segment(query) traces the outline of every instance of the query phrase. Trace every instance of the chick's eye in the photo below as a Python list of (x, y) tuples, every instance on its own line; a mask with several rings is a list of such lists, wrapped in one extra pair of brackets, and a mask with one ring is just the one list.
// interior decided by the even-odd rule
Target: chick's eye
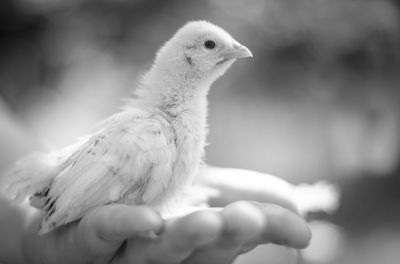
[(216, 45), (216, 44), (215, 42), (211, 40), (208, 40), (204, 42), (204, 44), (205, 48), (210, 49), (214, 49)]

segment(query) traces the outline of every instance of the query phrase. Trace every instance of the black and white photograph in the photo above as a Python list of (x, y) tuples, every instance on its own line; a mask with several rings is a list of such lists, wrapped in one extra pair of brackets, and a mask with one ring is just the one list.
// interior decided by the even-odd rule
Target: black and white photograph
[(398, 264), (400, 257), (400, 0), (186, 0), (1, 0), (0, 5), (0, 264), (344, 264)]

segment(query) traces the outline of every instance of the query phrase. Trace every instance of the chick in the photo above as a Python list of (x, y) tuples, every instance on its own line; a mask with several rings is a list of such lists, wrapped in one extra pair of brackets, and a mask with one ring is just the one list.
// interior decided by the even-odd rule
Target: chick
[(212, 83), (228, 69), (237, 58), (252, 57), (250, 50), (240, 44), (221, 28), (205, 21), (195, 21), (186, 24), (160, 49), (150, 70), (143, 76), (134, 98), (128, 99), (122, 111), (108, 118), (98, 125), (91, 134), (84, 137), (77, 143), (57, 152), (49, 153), (37, 153), (20, 160), (4, 179), (3, 190), (10, 198), (20, 201), (29, 196), (32, 205), (42, 210), (44, 215), (38, 234), (44, 234), (60, 226), (80, 218), (94, 207), (111, 203), (146, 204), (162, 212), (168, 210), (169, 204), (188, 186), (192, 183), (201, 163), (207, 131), (207, 94)]

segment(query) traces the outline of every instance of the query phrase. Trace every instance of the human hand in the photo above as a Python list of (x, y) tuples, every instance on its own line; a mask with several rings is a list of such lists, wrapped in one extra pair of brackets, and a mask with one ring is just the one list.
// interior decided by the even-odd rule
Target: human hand
[(295, 248), (302, 248), (306, 246), (310, 238), (310, 233), (305, 221), (296, 214), (280, 206), (241, 201), (230, 204), (221, 210), (201, 210), (182, 217), (170, 219), (166, 222), (165, 229), (158, 239), (140, 238), (128, 240), (122, 252), (122, 257), (116, 257), (114, 263), (160, 263), (169, 264), (175, 263), (194, 264), (198, 263), (219, 264), (232, 263), (237, 256), (247, 252), (260, 244), (273, 243)]
[(220, 168), (208, 166), (202, 168), (197, 178), (197, 183), (191, 193), (191, 203), (203, 204), (207, 204), (211, 206), (223, 206), (238, 200), (252, 200), (260, 202), (276, 204), (288, 209), (295, 211), (304, 216), (311, 212), (324, 212), (329, 214), (334, 212), (338, 207), (340, 203), (340, 190), (337, 185), (324, 181), (319, 181), (312, 184), (306, 184), (294, 185), (282, 179), (272, 175), (248, 170), (238, 169)]
[(197, 182), (193, 191), (195, 197), (191, 197), (191, 203), (206, 204), (213, 206), (224, 206), (235, 201), (242, 200), (256, 201), (264, 203), (269, 203), (278, 205), (295, 212), (298, 212), (298, 202), (295, 194), (296, 190), (295, 186), (282, 179), (272, 175), (249, 170), (224, 168), (206, 166), (201, 169), (197, 178)]
[(170, 219), (165, 222), (152, 208), (141, 206), (130, 206), (117, 204), (100, 207), (95, 209), (78, 222), (73, 223), (42, 236), (37, 236), (37, 228), (40, 222), (40, 214), (35, 214), (25, 233), (23, 240), (23, 247), (24, 261), (28, 263), (133, 263), (137, 264), (158, 263), (231, 263), (237, 255), (249, 251), (257, 245), (267, 243), (283, 244), (290, 247), (299, 248), (306, 246), (310, 236), (306, 223), (297, 215), (278, 206), (262, 204), (251, 202), (237, 202), (227, 206), (222, 211), (210, 210), (203, 210), (182, 217)]
[[(201, 182), (220, 191), (220, 196), (210, 200), (218, 201), (222, 205), (221, 201), (228, 203), (232, 202), (236, 199), (248, 199), (274, 203), (279, 205), (264, 204), (253, 202), (235, 202), (222, 209), (206, 209), (181, 217), (172, 218), (165, 222), (153, 209), (142, 206), (110, 205), (97, 208), (85, 216), (81, 221), (72, 223), (43, 236), (39, 236), (35, 233), (42, 218), (36, 210), (24, 233), (23, 242), (23, 254), (26, 262), (33, 263), (144, 263), (231, 263), (237, 255), (247, 252), (259, 244), (271, 243), (280, 244), (296, 248), (304, 247), (308, 242), (310, 235), (305, 221), (290, 210), (295, 210), (295, 206), (289, 195), (282, 193), (282, 185), (277, 193), (274, 188), (268, 187), (271, 191), (265, 189), (261, 192), (242, 184), (235, 184), (226, 180), (225, 177), (243, 177), (251, 181), (250, 176), (256, 176), (255, 172), (212, 168), (202, 174), (214, 180), (205, 180)], [(271, 176), (267, 181), (271, 183), (278, 179)]]

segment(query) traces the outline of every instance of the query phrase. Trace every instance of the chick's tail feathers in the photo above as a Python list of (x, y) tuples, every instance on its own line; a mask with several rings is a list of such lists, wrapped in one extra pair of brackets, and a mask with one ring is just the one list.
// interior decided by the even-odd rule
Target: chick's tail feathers
[[(4, 178), (0, 186), (1, 190), (6, 196), (19, 202), (21, 202), (28, 196), (39, 193), (39, 194), (45, 191), (51, 183), (59, 171), (58, 160), (54, 158), (52, 154), (35, 153), (18, 161), (15, 166)], [(31, 200), (32, 206), (41, 207), (35, 203), (35, 200), (33, 196)]]

